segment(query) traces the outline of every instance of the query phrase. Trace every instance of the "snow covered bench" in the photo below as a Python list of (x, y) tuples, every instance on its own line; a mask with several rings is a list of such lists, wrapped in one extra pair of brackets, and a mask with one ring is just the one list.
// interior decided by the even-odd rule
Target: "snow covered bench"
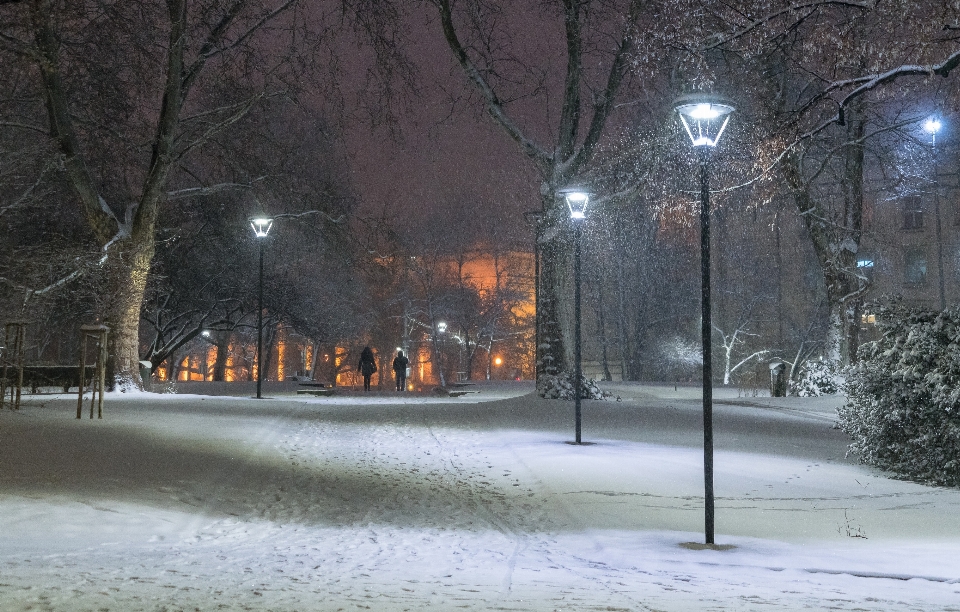
[(308, 388), (302, 389), (298, 389), (297, 394), (301, 394), (319, 396), (325, 396), (334, 394), (334, 387), (329, 383), (312, 381), (310, 382), (301, 382), (299, 386)]

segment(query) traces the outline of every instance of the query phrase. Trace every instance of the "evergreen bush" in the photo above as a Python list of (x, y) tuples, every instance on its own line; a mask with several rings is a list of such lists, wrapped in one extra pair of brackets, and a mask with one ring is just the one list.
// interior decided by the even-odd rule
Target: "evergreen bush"
[[(548, 399), (574, 400), (573, 374), (565, 372), (555, 376), (542, 376), (538, 386), (538, 396)], [(601, 400), (607, 395), (599, 387), (596, 380), (581, 376), (581, 399)]]
[(879, 309), (877, 318), (882, 336), (879, 340), (864, 344), (858, 354), (859, 362), (849, 369), (845, 389), (849, 399), (839, 411), (839, 427), (853, 438), (850, 448), (862, 462), (892, 471), (902, 477), (931, 484), (960, 486), (960, 309), (954, 308), (941, 312), (913, 309), (896, 304)]
[(833, 395), (840, 392), (843, 384), (843, 376), (837, 363), (823, 358), (806, 361), (801, 367), (798, 377), (790, 385), (791, 395), (802, 397), (813, 397), (825, 395)]

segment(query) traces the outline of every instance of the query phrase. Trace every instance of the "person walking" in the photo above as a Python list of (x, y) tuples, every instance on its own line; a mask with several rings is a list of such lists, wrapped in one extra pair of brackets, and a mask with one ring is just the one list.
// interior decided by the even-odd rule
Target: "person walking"
[(377, 371), (375, 358), (373, 352), (369, 346), (365, 346), (361, 353), (357, 371), (363, 375), (364, 385), (364, 391), (370, 391), (370, 383), (372, 375)]
[(406, 373), (409, 362), (408, 358), (404, 356), (402, 350), (398, 350), (392, 365), (395, 374), (396, 384), (397, 392), (406, 390)]

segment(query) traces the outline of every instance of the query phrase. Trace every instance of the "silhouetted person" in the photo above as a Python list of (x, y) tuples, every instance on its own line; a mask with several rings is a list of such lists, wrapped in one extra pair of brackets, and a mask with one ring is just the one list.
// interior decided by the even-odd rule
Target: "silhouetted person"
[(398, 350), (397, 355), (393, 361), (392, 367), (395, 373), (396, 385), (397, 391), (403, 391), (406, 387), (406, 372), (409, 362), (408, 358), (404, 356), (403, 352)]
[(364, 390), (369, 392), (371, 377), (377, 370), (374, 354), (368, 345), (362, 350), (358, 366), (358, 371), (362, 373), (364, 381)]

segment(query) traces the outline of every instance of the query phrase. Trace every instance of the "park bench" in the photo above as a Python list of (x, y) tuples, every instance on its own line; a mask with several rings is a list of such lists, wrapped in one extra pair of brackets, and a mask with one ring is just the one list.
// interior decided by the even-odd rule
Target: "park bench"
[(474, 383), (451, 383), (452, 388), (438, 387), (434, 388), (434, 393), (450, 397), (458, 397), (469, 394), (474, 394), (479, 393), (479, 390), (471, 390), (464, 387), (475, 386)]
[(330, 383), (312, 381), (308, 382), (300, 382), (298, 385), (305, 388), (297, 390), (297, 394), (320, 396), (334, 395), (334, 388)]
[[(23, 388), (30, 388), (31, 393), (38, 393), (41, 387), (60, 387), (64, 393), (69, 392), (70, 388), (75, 388), (80, 386), (79, 372), (80, 368), (78, 365), (24, 365), (23, 370)], [(6, 372), (5, 386), (16, 384), (17, 368), (7, 367)], [(84, 386), (88, 385), (95, 373), (95, 365), (85, 366)], [(3, 369), (0, 369), (0, 376), (3, 376)]]

